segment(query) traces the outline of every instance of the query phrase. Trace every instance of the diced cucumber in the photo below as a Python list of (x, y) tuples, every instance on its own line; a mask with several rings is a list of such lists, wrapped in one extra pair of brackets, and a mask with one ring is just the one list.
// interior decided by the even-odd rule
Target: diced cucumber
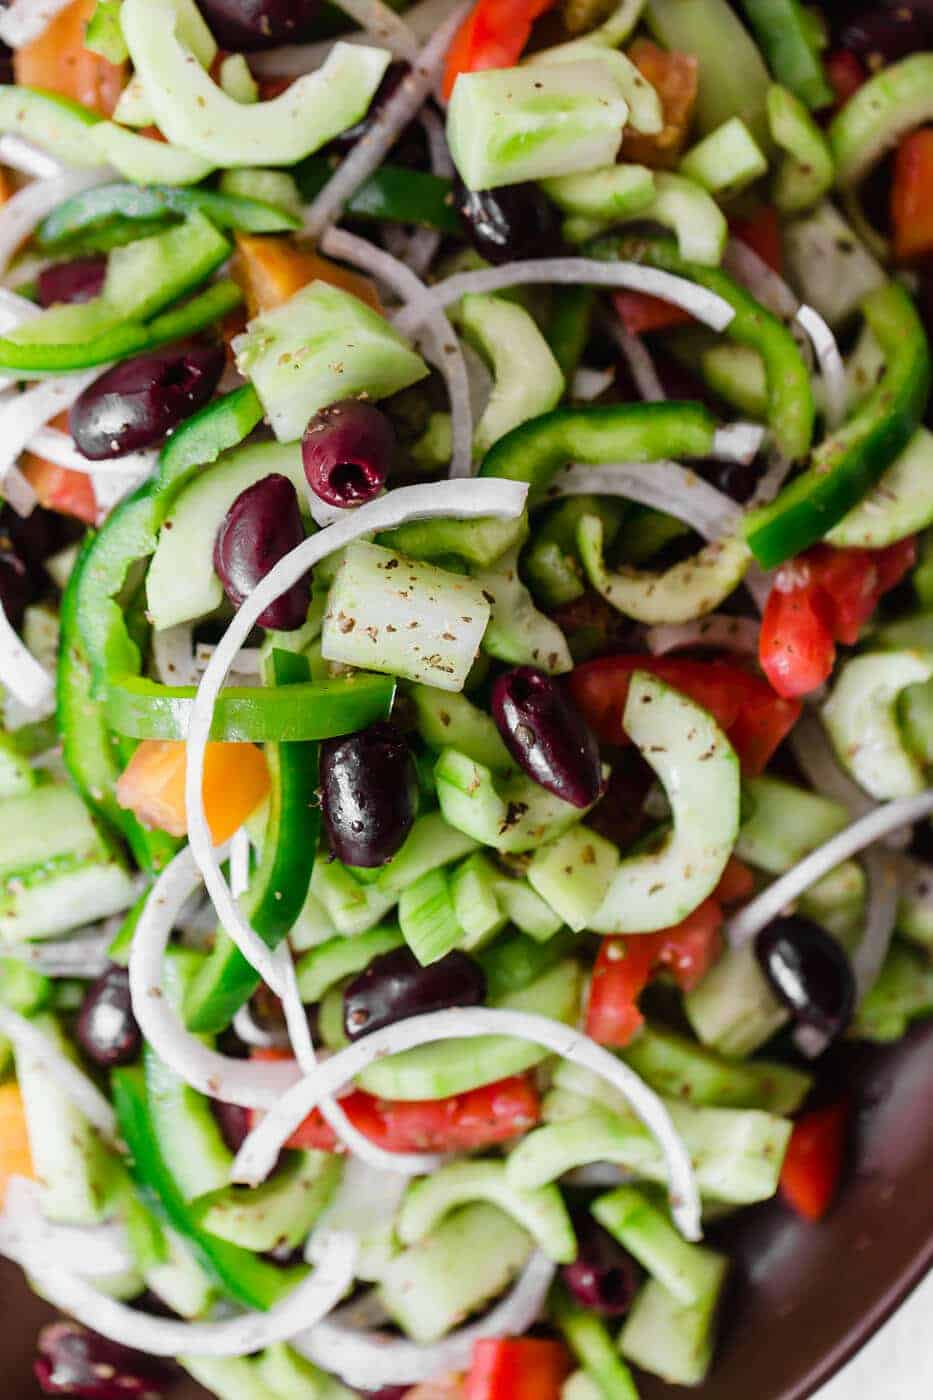
[(246, 1357), (189, 1356), (178, 1357), (179, 1364), (202, 1386), (219, 1400), (282, 1400), (282, 1395), (267, 1385), (262, 1378), (254, 1360)]
[(791, 1114), (799, 1108), (812, 1086), (812, 1076), (774, 1061), (746, 1061), (729, 1059), (663, 1026), (649, 1023), (619, 1056), (653, 1088), (666, 1097), (698, 1106), (758, 1109), (781, 1115)]
[(394, 906), (397, 900), (397, 894), (383, 892), (377, 885), (362, 885), (341, 863), (316, 860), (310, 882), (310, 892), (323, 908), (328, 918), (339, 934), (351, 938), (374, 928)]
[(933, 888), (928, 872), (928, 868), (921, 863), (906, 859), (901, 864), (896, 930), (903, 938), (933, 953), (933, 903), (930, 898)]
[(386, 895), (397, 895), (431, 870), (450, 864), (473, 852), (478, 844), (475, 840), (447, 822), (441, 813), (434, 811), (417, 818), (403, 845), (393, 858), (380, 870), (374, 883), (380, 892)]
[(853, 316), (866, 296), (884, 284), (886, 275), (882, 266), (861, 241), (833, 204), (825, 200), (806, 216), (792, 221), (784, 226), (784, 248), (788, 275), (804, 301), (813, 306), (834, 329)]
[(814, 884), (800, 896), (796, 906), (802, 915), (820, 924), (850, 951), (863, 931), (868, 882), (863, 868), (855, 859), (843, 863)]
[(578, 1374), (587, 1384), (583, 1386), (570, 1380), (561, 1392), (562, 1400), (611, 1400), (638, 1400), (638, 1391), (630, 1372), (613, 1345), (605, 1322), (593, 1313), (571, 1302), (563, 1290), (552, 1293), (552, 1304), (555, 1320), (574, 1354), (586, 1370)]
[[(541, 181), (546, 193), (566, 214), (593, 221), (601, 225), (611, 223), (617, 218), (625, 219), (636, 215), (651, 204), (655, 195), (655, 180), (652, 171), (643, 166), (631, 164), (619, 164), (595, 170), (568, 174)], [(654, 89), (645, 83), (646, 88), (654, 94)]]
[(529, 591), (521, 580), (518, 563), (519, 545), (505, 553), (493, 568), (479, 570), (474, 567), (471, 571), (474, 581), (480, 588), (492, 611), (482, 642), (483, 649), (488, 655), (511, 665), (531, 665), (549, 674), (559, 674), (569, 671), (573, 664), (565, 636), (557, 624), (537, 609)]
[(684, 1306), (655, 1279), (649, 1280), (638, 1295), (621, 1333), (620, 1346), (624, 1356), (642, 1368), (675, 1384), (698, 1385), (704, 1380), (712, 1360), (716, 1309), (728, 1270), (728, 1258), (705, 1248), (698, 1251), (706, 1277), (702, 1299), (694, 1305)]
[(487, 999), (493, 1005), (504, 1005), (508, 997), (521, 991), (555, 965), (576, 947), (578, 940), (569, 930), (544, 942), (539, 941), (517, 932), (508, 932), (479, 954), (478, 959), (486, 975)]
[(280, 1400), (353, 1400), (352, 1393), (328, 1376), (286, 1344), (280, 1343), (266, 1349), (256, 1358), (255, 1365), (260, 1378)]
[(284, 210), (293, 217), (300, 218), (303, 210), (303, 202), (294, 177), (285, 171), (247, 168), (226, 170), (221, 174), (218, 187), (221, 193), (260, 202)]
[(457, 320), (467, 339), (489, 363), (494, 380), (491, 396), (474, 432), (474, 449), (477, 459), (481, 459), (494, 442), (519, 425), (556, 407), (564, 393), (564, 378), (551, 350), (533, 318), (522, 306), (494, 295), (474, 294), (463, 297), (456, 312)]
[(259, 100), (259, 87), (250, 70), (243, 54), (229, 54), (221, 63), (218, 76), (220, 86), (224, 93), (238, 103), (249, 106)]
[(492, 565), (513, 545), (523, 542), (528, 533), (527, 515), (504, 521), (494, 518), (474, 520), (442, 519), (405, 524), (380, 536), (379, 542), (416, 558), (434, 559), (461, 558), (468, 563), (484, 567)]
[(459, 1161), (449, 1163), (409, 1187), (396, 1224), (396, 1231), (403, 1245), (413, 1245), (425, 1239), (455, 1209), (472, 1202), (485, 1201), (496, 1206), (520, 1225), (533, 1237), (541, 1250), (557, 1263), (570, 1263), (577, 1257), (577, 1241), (559, 1189), (552, 1185), (529, 1191), (516, 1190), (509, 1182), (504, 1161)]
[(781, 874), (800, 862), (805, 856), (840, 832), (850, 820), (842, 804), (776, 777), (763, 775), (745, 781), (744, 788), (750, 799), (751, 815), (742, 822), (735, 852), (743, 860), (772, 874)]
[(232, 1243), (257, 1252), (269, 1251), (280, 1247), (294, 1248), (301, 1244), (331, 1199), (341, 1173), (341, 1160), (333, 1153), (317, 1151), (289, 1152), (285, 1164), (271, 1178), (255, 1188), (227, 1185), (199, 1204), (198, 1220), (202, 1228)]
[(882, 548), (927, 528), (933, 521), (933, 435), (924, 427), (919, 427), (905, 448), (872, 489), (824, 538), (833, 546), (864, 548)]
[(822, 718), (840, 762), (862, 788), (878, 801), (910, 796), (923, 791), (927, 784), (923, 769), (905, 745), (897, 721), (896, 709), (898, 698), (908, 687), (922, 684), (933, 679), (933, 653), (925, 656), (912, 651), (893, 651), (859, 656), (846, 662), (837, 675), (829, 698), (822, 707)]
[[(635, 130), (647, 134), (659, 134), (663, 128), (664, 120), (661, 100), (654, 86), (644, 78), (639, 69), (626, 54), (615, 50), (614, 46), (622, 42), (623, 35), (612, 38), (596, 29), (580, 39), (535, 52), (522, 61), (529, 66), (540, 66), (594, 59), (606, 66), (616, 81), (629, 109), (627, 125)], [(627, 165), (626, 170), (639, 169)], [(633, 10), (634, 6), (629, 2), (628, 9)]]
[(16, 85), (0, 86), (0, 132), (18, 134), (69, 166), (93, 167), (99, 164), (99, 156), (89, 138), (90, 130), (99, 120), (98, 115), (79, 103), (57, 93)]
[(322, 631), (322, 652), (325, 659), (427, 683), (443, 691), (460, 692), (478, 652), (491, 611), (480, 584), (426, 562), (414, 560), (362, 540), (348, 547), (331, 588)]
[(472, 951), (483, 946), (505, 926), (508, 916), (498, 897), (498, 886), (502, 878), (491, 860), (482, 852), (476, 852), (450, 873), (449, 887), (454, 913), (462, 934), (459, 946), (465, 950)]
[(52, 870), (55, 863), (70, 858), (75, 863), (95, 861), (108, 853), (105, 842), (80, 798), (68, 787), (50, 784), (37, 787), (24, 795), (4, 801), (0, 813), (0, 877), (30, 869), (46, 862)]
[(684, 1306), (694, 1306), (702, 1301), (708, 1285), (708, 1275), (703, 1263), (703, 1253), (698, 1246), (689, 1243), (671, 1223), (667, 1214), (656, 1207), (637, 1189), (624, 1185), (596, 1200), (591, 1207), (592, 1216), (660, 1283)]
[(441, 868), (427, 873), (401, 893), (398, 914), (400, 926), (406, 942), (422, 966), (428, 966), (464, 943), (465, 931), (458, 920), (447, 875)]
[(246, 489), (274, 472), (287, 476), (304, 500), (306, 487), (299, 444), (260, 443), (238, 447), (220, 457), (211, 467), (201, 472), (179, 495), (160, 532), (158, 544), (149, 566), (146, 584), (147, 610), (156, 629), (160, 631), (214, 612), (224, 600), (223, 588), (213, 568), (213, 545), (220, 527), (233, 502)]
[(703, 185), (683, 175), (666, 172), (655, 172), (653, 198), (639, 210), (625, 215), (613, 214), (609, 221), (592, 221), (588, 219), (568, 222), (564, 230), (573, 241), (585, 241), (610, 225), (645, 221), (658, 224), (669, 229), (676, 235), (680, 256), (700, 264), (716, 266), (721, 260), (728, 232), (725, 218), (714, 199)]
[(140, 185), (162, 184), (182, 187), (199, 183), (213, 172), (213, 163), (181, 147), (166, 142), (156, 141), (109, 121), (97, 123), (87, 138), (97, 152), (101, 164), (109, 163), (126, 178)]
[(540, 848), (535, 854), (528, 868), (528, 880), (531, 886), (572, 929), (579, 931), (585, 928), (601, 906), (614, 879), (620, 860), (618, 849), (608, 840), (589, 828), (580, 826), (572, 829), (556, 840)]
[[(533, 1044), (505, 1036), (491, 1035), (418, 1047), (374, 1062), (358, 1076), (358, 1084), (368, 1092), (387, 1099), (414, 1100), (445, 1098), (524, 1072), (547, 1058), (548, 1052)], [(547, 971), (525, 987), (502, 998), (496, 1004), (518, 1010), (524, 1010), (567, 1023), (574, 1023), (579, 1012), (581, 980), (578, 963), (566, 961)]]
[(424, 1345), (436, 1341), (468, 1315), (502, 1292), (527, 1260), (532, 1244), (528, 1233), (493, 1205), (479, 1203), (465, 1206), (448, 1217), (429, 1238), (404, 1251), (389, 1263), (379, 1288), (379, 1298), (395, 1322), (414, 1340)]
[(857, 1010), (851, 1033), (858, 1038), (883, 1043), (894, 1041), (905, 1035), (912, 1021), (933, 1015), (933, 963), (925, 956), (896, 942), (889, 952), (880, 976)]
[(595, 58), (562, 64), (461, 73), (448, 106), (447, 132), (451, 153), (460, 176), (470, 190), (481, 190), (611, 165), (618, 153), (628, 108), (618, 81), (610, 66)]
[(208, 1310), (215, 1297), (212, 1283), (191, 1250), (186, 1240), (166, 1226), (164, 1234), (168, 1255), (166, 1261), (150, 1266), (145, 1272), (145, 1285), (175, 1312), (182, 1317), (192, 1319), (202, 1317)]
[(318, 1003), (330, 988), (347, 977), (362, 971), (376, 957), (402, 945), (402, 935), (396, 927), (390, 926), (374, 928), (354, 938), (336, 937), (309, 950), (296, 965), (299, 992), (302, 1002), (307, 1005)]
[(450, 747), (442, 751), (434, 770), (440, 807), (447, 822), (482, 843), (503, 852), (520, 852), (533, 849), (544, 841), (555, 838), (582, 819), (586, 810), (562, 801), (523, 774), (497, 779), (489, 769)]
[(226, 1144), (206, 1098), (193, 1089), (171, 1069), (147, 1046), (144, 1053), (147, 1089), (151, 1111), (162, 1153), (180, 1192), (188, 1202), (229, 1185), (233, 1157)]
[(726, 198), (738, 193), (767, 172), (768, 164), (766, 157), (746, 125), (739, 117), (732, 117), (706, 136), (682, 158), (680, 171), (715, 196)]
[(19, 752), (10, 736), (0, 733), (0, 802), (12, 797), (19, 797), (29, 792), (36, 785), (36, 773), (27, 756)]
[(526, 879), (501, 878), (497, 884), (496, 890), (499, 900), (506, 912), (509, 921), (524, 934), (539, 942), (549, 942), (563, 926), (561, 915), (533, 889)]
[(769, 1039), (788, 1020), (788, 1013), (772, 992), (759, 967), (753, 946), (728, 950), (697, 987), (684, 996), (684, 1009), (692, 1027), (701, 1041), (725, 1055), (743, 1057), (752, 1053)]
[(113, 113), (113, 120), (123, 127), (142, 128), (153, 124), (153, 114), (142, 81), (134, 75), (123, 89)]
[[(123, 1185), (118, 1160), (57, 1082), (55, 1073), (42, 1056), (24, 1048), (15, 1049), (16, 1073), (23, 1101), (32, 1160), (37, 1178), (42, 1184), (42, 1210), (49, 1219), (72, 1225), (94, 1225), (105, 1219), (117, 1202)], [(33, 1018), (35, 1026), (70, 1058), (77, 1059), (73, 1046), (54, 1015), (43, 1014)]]
[(292, 442), (299, 438), (313, 413), (335, 401), (365, 393), (372, 401), (389, 396), (423, 379), (429, 372), (423, 360), (380, 314), (348, 292), (316, 280), (293, 295), (286, 303), (253, 319), (235, 345), (238, 369), (253, 383), (279, 442)]
[(738, 761), (726, 737), (706, 710), (646, 673), (633, 674), (623, 718), (624, 729), (662, 781), (673, 813), (673, 829), (658, 848), (622, 859), (603, 903), (590, 920), (590, 927), (599, 932), (646, 932), (671, 927), (691, 913), (715, 888), (733, 848), (739, 828), (740, 792)]
[(118, 65), (125, 63), (129, 55), (122, 32), (120, 21), (120, 8), (121, 0), (98, 0), (94, 12), (87, 26), (84, 45), (87, 50), (99, 54), (112, 64)]
[(768, 91), (767, 107), (770, 130), (775, 143), (786, 153), (777, 171), (773, 186), (773, 198), (778, 209), (787, 216), (813, 207), (832, 187), (834, 179), (834, 162), (828, 141), (802, 101), (785, 87), (774, 85)]

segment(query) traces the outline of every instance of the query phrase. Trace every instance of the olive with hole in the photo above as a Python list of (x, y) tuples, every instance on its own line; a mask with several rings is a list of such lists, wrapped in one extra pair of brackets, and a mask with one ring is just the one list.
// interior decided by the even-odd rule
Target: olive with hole
[(339, 508), (357, 507), (375, 498), (384, 487), (395, 449), (395, 433), (389, 418), (373, 404), (360, 400), (348, 399), (323, 408), (310, 419), (302, 439), (302, 457), (305, 474), (312, 491), (326, 503)]

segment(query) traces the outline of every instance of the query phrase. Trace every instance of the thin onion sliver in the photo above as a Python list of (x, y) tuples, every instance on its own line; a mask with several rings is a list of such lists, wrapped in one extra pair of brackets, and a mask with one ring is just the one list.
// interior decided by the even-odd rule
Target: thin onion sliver
[(848, 410), (848, 384), (845, 366), (834, 334), (822, 316), (810, 305), (802, 305), (796, 313), (796, 320), (806, 333), (812, 343), (821, 375), (824, 393), (824, 415), (827, 429), (832, 431), (844, 421)]
[(31, 711), (46, 714), (53, 712), (55, 705), (55, 684), (53, 678), (27, 648), (8, 619), (3, 604), (0, 599), (0, 684), (15, 697), (17, 701)]
[(645, 640), (651, 654), (661, 656), (686, 648), (712, 648), (734, 652), (740, 655), (758, 656), (760, 626), (754, 619), (720, 613), (716, 613), (686, 624), (653, 626), (645, 633)]
[(108, 1141), (115, 1142), (118, 1135), (115, 1113), (109, 1101), (93, 1082), (45, 1033), (27, 1019), (0, 1003), (0, 1034), (6, 1037), (17, 1050), (42, 1063), (50, 1072), (56, 1083), (69, 1100)]
[(671, 460), (645, 463), (622, 463), (598, 466), (572, 465), (557, 475), (548, 490), (548, 499), (574, 495), (609, 495), (622, 497), (665, 512), (688, 524), (706, 539), (717, 540), (733, 531), (741, 512), (736, 503), (689, 469)]

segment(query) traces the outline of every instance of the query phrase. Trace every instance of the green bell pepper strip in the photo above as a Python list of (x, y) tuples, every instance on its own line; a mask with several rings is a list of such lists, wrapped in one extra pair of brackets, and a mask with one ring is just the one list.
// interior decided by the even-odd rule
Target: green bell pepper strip
[(652, 403), (560, 408), (521, 425), (495, 443), (484, 458), (479, 475), (528, 482), (533, 500), (542, 504), (555, 474), (572, 462), (593, 465), (687, 457), (703, 457), (711, 454), (716, 424), (713, 416), (697, 403)]
[[(351, 197), (347, 205), (347, 214), (363, 220), (410, 223), (453, 235), (462, 235), (463, 228), (453, 203), (453, 188), (451, 180), (407, 168), (385, 165), (369, 177)], [(334, 174), (334, 165), (325, 158), (315, 156), (306, 160), (293, 172), (304, 200), (310, 203)]]
[(106, 725), (102, 707), (93, 695), (91, 666), (78, 626), (79, 607), (88, 594), (84, 576), (95, 551), (98, 535), (89, 535), (63, 595), (60, 614), (61, 634), (57, 682), (57, 712), (62, 741), (63, 760), (70, 776), (87, 805), (112, 828), (122, 834), (140, 867), (151, 872), (162, 870), (176, 852), (179, 844), (162, 832), (146, 830), (130, 812), (118, 806), (114, 788), (122, 768), (120, 751)]
[[(317, 743), (270, 743), (265, 750), (272, 785), (261, 863), (251, 883), (246, 914), (253, 928), (272, 950), (287, 936), (304, 906), (319, 840), (321, 819), (317, 789), (320, 775)], [(208, 959), (192, 983), (186, 999), (186, 1018), (191, 1029), (199, 1033), (215, 1033), (226, 1027), (259, 984), (259, 976), (227, 934), (220, 933)], [(266, 665), (267, 679), (286, 694), (311, 676), (307, 657), (274, 649)]]
[(810, 468), (785, 488), (771, 504), (749, 513), (742, 524), (746, 538), (761, 567), (771, 569), (822, 539), (867, 493), (907, 445), (924, 413), (931, 386), (931, 351), (922, 324), (909, 294), (897, 283), (889, 283), (869, 295), (862, 304), (862, 312), (883, 353), (886, 364), (884, 377), (854, 415), (815, 449)]
[(268, 1310), (294, 1289), (308, 1274), (304, 1267), (282, 1269), (248, 1250), (230, 1244), (202, 1229), (196, 1222), (196, 1212), (185, 1201), (166, 1164), (159, 1145), (150, 1110), (143, 1071), (136, 1067), (113, 1070), (111, 1077), (111, 1093), (121, 1133), (131, 1155), (131, 1172), (144, 1197), (162, 1219), (184, 1238), (212, 1279), (232, 1300), (249, 1309)]
[[(305, 742), (343, 735), (387, 717), (393, 700), (395, 678), (362, 672), (354, 677), (280, 687), (232, 687), (222, 692), (216, 705), (210, 739), (231, 742)], [(196, 693), (194, 687), (167, 687), (134, 674), (112, 674), (107, 678), (105, 705), (106, 718), (115, 732), (137, 739), (184, 740)]]
[(768, 420), (777, 445), (784, 455), (793, 460), (803, 458), (811, 446), (815, 414), (811, 377), (789, 329), (722, 270), (689, 262), (681, 258), (673, 242), (661, 239), (651, 240), (611, 237), (600, 240), (588, 250), (591, 256), (605, 260), (616, 258), (630, 259), (689, 279), (719, 295), (731, 305), (736, 314), (723, 333), (725, 338), (758, 351), (764, 361), (768, 390)]
[(246, 384), (232, 392), (209, 403), (181, 425), (169, 439), (161, 451), (155, 486), (157, 493), (171, 493), (173, 497), (187, 483), (198, 468), (215, 462), (222, 453), (239, 445), (263, 419), (263, 408), (251, 384)]
[(800, 0), (742, 0), (742, 7), (777, 81), (791, 91), (813, 111), (828, 106), (834, 101), (834, 93), (826, 78), (819, 51), (813, 42), (814, 32), (805, 15)]
[(39, 247), (46, 251), (55, 251), (74, 240), (94, 234), (116, 219), (147, 227), (153, 222), (170, 223), (198, 209), (218, 228), (260, 233), (292, 231), (300, 226), (300, 219), (284, 209), (258, 200), (199, 188), (186, 188), (158, 185), (142, 187), (125, 183), (112, 183), (82, 192), (64, 201), (43, 220), (35, 234)]
[(895, 148), (904, 134), (930, 121), (933, 116), (933, 52), (915, 54), (883, 69), (862, 85), (844, 105), (830, 123), (827, 134), (836, 164), (837, 183), (843, 190), (855, 187), (887, 150)]
[(116, 935), (106, 951), (110, 961), (124, 967), (128, 965), (131, 948), (137, 926), (148, 901), (150, 890), (147, 888), (126, 914)]
[(587, 342), (596, 295), (592, 288), (581, 286), (559, 286), (554, 289), (550, 318), (546, 332), (546, 338), (564, 376), (569, 390), (572, 386), (573, 377), (579, 365)]

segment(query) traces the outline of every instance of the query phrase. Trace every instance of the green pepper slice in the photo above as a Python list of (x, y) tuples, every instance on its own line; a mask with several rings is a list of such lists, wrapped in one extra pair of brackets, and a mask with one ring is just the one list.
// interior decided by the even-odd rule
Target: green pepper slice
[[(438, 176), (405, 168), (388, 165), (382, 167), (367, 179), (351, 197), (347, 206), (347, 213), (363, 220), (408, 223), (430, 228), (453, 235), (462, 234), (462, 226), (453, 204), (451, 181)], [(294, 172), (302, 197), (310, 203), (333, 175), (334, 167), (326, 158), (309, 157)]]
[(246, 384), (232, 392), (209, 403), (181, 425), (162, 449), (156, 483), (156, 492), (176, 494), (187, 482), (197, 468), (213, 463), (223, 452), (239, 445), (263, 419), (263, 408), (251, 384)]
[[(269, 744), (265, 751), (271, 779), (271, 794), (261, 864), (252, 882), (247, 916), (254, 929), (270, 948), (275, 948), (291, 930), (305, 902), (319, 840), (321, 816), (317, 792), (319, 777), (318, 746), (315, 742)], [(220, 934), (208, 959), (190, 987), (185, 1005), (189, 1027), (199, 1033), (214, 1033), (224, 1028), (260, 983), (260, 978), (227, 934)], [(287, 695), (311, 676), (307, 657), (274, 649), (267, 665), (268, 678)]]
[(819, 52), (812, 40), (812, 28), (799, 0), (742, 0), (742, 6), (757, 40), (777, 81), (791, 91), (813, 111), (828, 106), (834, 101), (834, 93), (827, 81)]
[(552, 308), (546, 338), (564, 376), (569, 390), (586, 345), (596, 299), (593, 288), (581, 286), (559, 286), (552, 293)]
[(886, 359), (885, 376), (854, 415), (814, 450), (810, 468), (785, 488), (771, 504), (749, 513), (743, 522), (746, 539), (761, 567), (772, 569), (822, 539), (868, 492), (907, 445), (922, 417), (931, 387), (931, 356), (926, 334), (909, 294), (898, 284), (891, 282), (871, 293), (862, 304), (862, 312)]
[(194, 1212), (185, 1201), (166, 1164), (160, 1149), (149, 1106), (143, 1070), (136, 1066), (112, 1071), (111, 1091), (121, 1133), (131, 1153), (131, 1173), (146, 1200), (157, 1212), (194, 1250), (201, 1264), (220, 1288), (233, 1300), (247, 1308), (269, 1310), (306, 1277), (307, 1270), (301, 1266), (282, 1269), (247, 1250), (226, 1242), (199, 1227)]
[(607, 261), (617, 258), (630, 259), (689, 279), (720, 296), (731, 305), (736, 314), (723, 333), (727, 339), (756, 350), (764, 361), (768, 395), (768, 420), (776, 442), (783, 454), (794, 461), (808, 453), (812, 441), (815, 413), (811, 379), (798, 347), (788, 328), (722, 270), (689, 262), (681, 257), (673, 241), (610, 237), (600, 240), (588, 250), (590, 255)]

